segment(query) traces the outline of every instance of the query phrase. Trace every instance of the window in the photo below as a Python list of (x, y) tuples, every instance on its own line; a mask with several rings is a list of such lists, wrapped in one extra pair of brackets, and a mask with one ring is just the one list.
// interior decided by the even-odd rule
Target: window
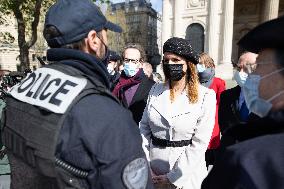
[(204, 51), (204, 29), (202, 25), (197, 23), (193, 23), (187, 27), (186, 33), (186, 37), (185, 38), (190, 41), (194, 50), (198, 53), (200, 53)]
[(36, 61), (36, 55), (34, 54), (32, 54), (32, 61)]

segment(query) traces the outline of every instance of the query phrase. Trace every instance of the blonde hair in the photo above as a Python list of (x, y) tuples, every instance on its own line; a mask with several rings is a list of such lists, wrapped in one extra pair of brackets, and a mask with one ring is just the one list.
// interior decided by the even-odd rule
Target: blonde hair
[[(199, 83), (198, 76), (197, 72), (196, 67), (193, 63), (189, 62), (187, 62), (187, 72), (185, 78), (186, 76), (186, 85), (185, 87), (187, 90), (188, 97), (189, 103), (193, 103), (191, 104), (197, 103), (198, 99), (198, 89)], [(166, 80), (167, 81), (169, 81), (170, 91), (170, 98), (171, 102), (173, 102), (175, 98), (174, 93), (174, 91), (172, 87), (171, 83), (167, 77)]]
[(188, 63), (187, 78), (187, 86), (188, 98), (190, 103), (197, 103), (198, 99), (198, 91), (199, 81), (197, 72), (196, 67), (194, 64), (190, 63)]
[(203, 53), (200, 54), (199, 57), (200, 60), (199, 61), (200, 63), (205, 65), (206, 68), (215, 68), (214, 60), (207, 54), (203, 52)]

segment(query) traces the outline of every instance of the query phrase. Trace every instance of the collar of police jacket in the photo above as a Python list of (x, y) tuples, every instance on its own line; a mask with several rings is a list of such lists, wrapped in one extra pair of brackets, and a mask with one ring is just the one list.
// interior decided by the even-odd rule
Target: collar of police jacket
[(47, 51), (47, 57), (48, 61), (55, 62), (60, 62), (67, 65), (71, 66), (79, 70), (87, 75), (94, 77), (98, 80), (108, 88), (110, 87), (109, 79), (109, 75), (107, 71), (106, 66), (103, 62), (94, 56), (83, 52), (78, 50), (59, 48), (52, 48)]

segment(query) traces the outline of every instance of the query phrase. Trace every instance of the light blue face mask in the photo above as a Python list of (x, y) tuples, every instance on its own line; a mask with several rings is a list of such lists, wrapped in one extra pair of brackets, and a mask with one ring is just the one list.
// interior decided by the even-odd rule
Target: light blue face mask
[(196, 66), (199, 73), (201, 73), (205, 71), (206, 69), (205, 65), (203, 64), (197, 64), (197, 66)]
[(124, 70), (123, 70), (126, 75), (126, 76), (131, 77), (133, 77), (139, 70), (139, 69), (136, 64), (132, 63), (124, 63)]
[(234, 78), (237, 83), (240, 87), (243, 87), (245, 83), (248, 76), (248, 74), (242, 71), (236, 71), (234, 75)]
[(261, 77), (261, 76), (254, 74), (249, 75), (243, 87), (244, 96), (246, 103), (247, 106), (250, 111), (254, 113), (260, 117), (264, 117), (268, 114), (272, 107), (271, 101), (275, 99), (277, 97), (284, 93), (284, 91), (283, 90), (279, 92), (267, 100), (265, 100), (259, 97), (259, 89), (258, 91), (260, 80), (264, 79), (272, 75), (282, 71), (284, 68), (282, 68), (266, 75)]

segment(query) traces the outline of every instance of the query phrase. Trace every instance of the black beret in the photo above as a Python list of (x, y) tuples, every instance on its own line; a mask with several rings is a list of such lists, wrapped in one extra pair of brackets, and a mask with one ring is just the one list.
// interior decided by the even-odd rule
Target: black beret
[(243, 37), (239, 40), (238, 45), (242, 47), (245, 50), (256, 53), (266, 48), (273, 48), (275, 49), (284, 48), (284, 17), (279, 17), (279, 18), (266, 22), (257, 26), (250, 31)]
[(194, 51), (189, 41), (185, 39), (181, 38), (174, 37), (169, 39), (164, 43), (163, 49), (163, 53), (168, 52), (178, 55), (195, 64), (198, 64), (199, 62), (199, 58), (198, 54)]
[(111, 50), (108, 58), (109, 61), (116, 61), (121, 59), (121, 58), (116, 52), (112, 51)]

